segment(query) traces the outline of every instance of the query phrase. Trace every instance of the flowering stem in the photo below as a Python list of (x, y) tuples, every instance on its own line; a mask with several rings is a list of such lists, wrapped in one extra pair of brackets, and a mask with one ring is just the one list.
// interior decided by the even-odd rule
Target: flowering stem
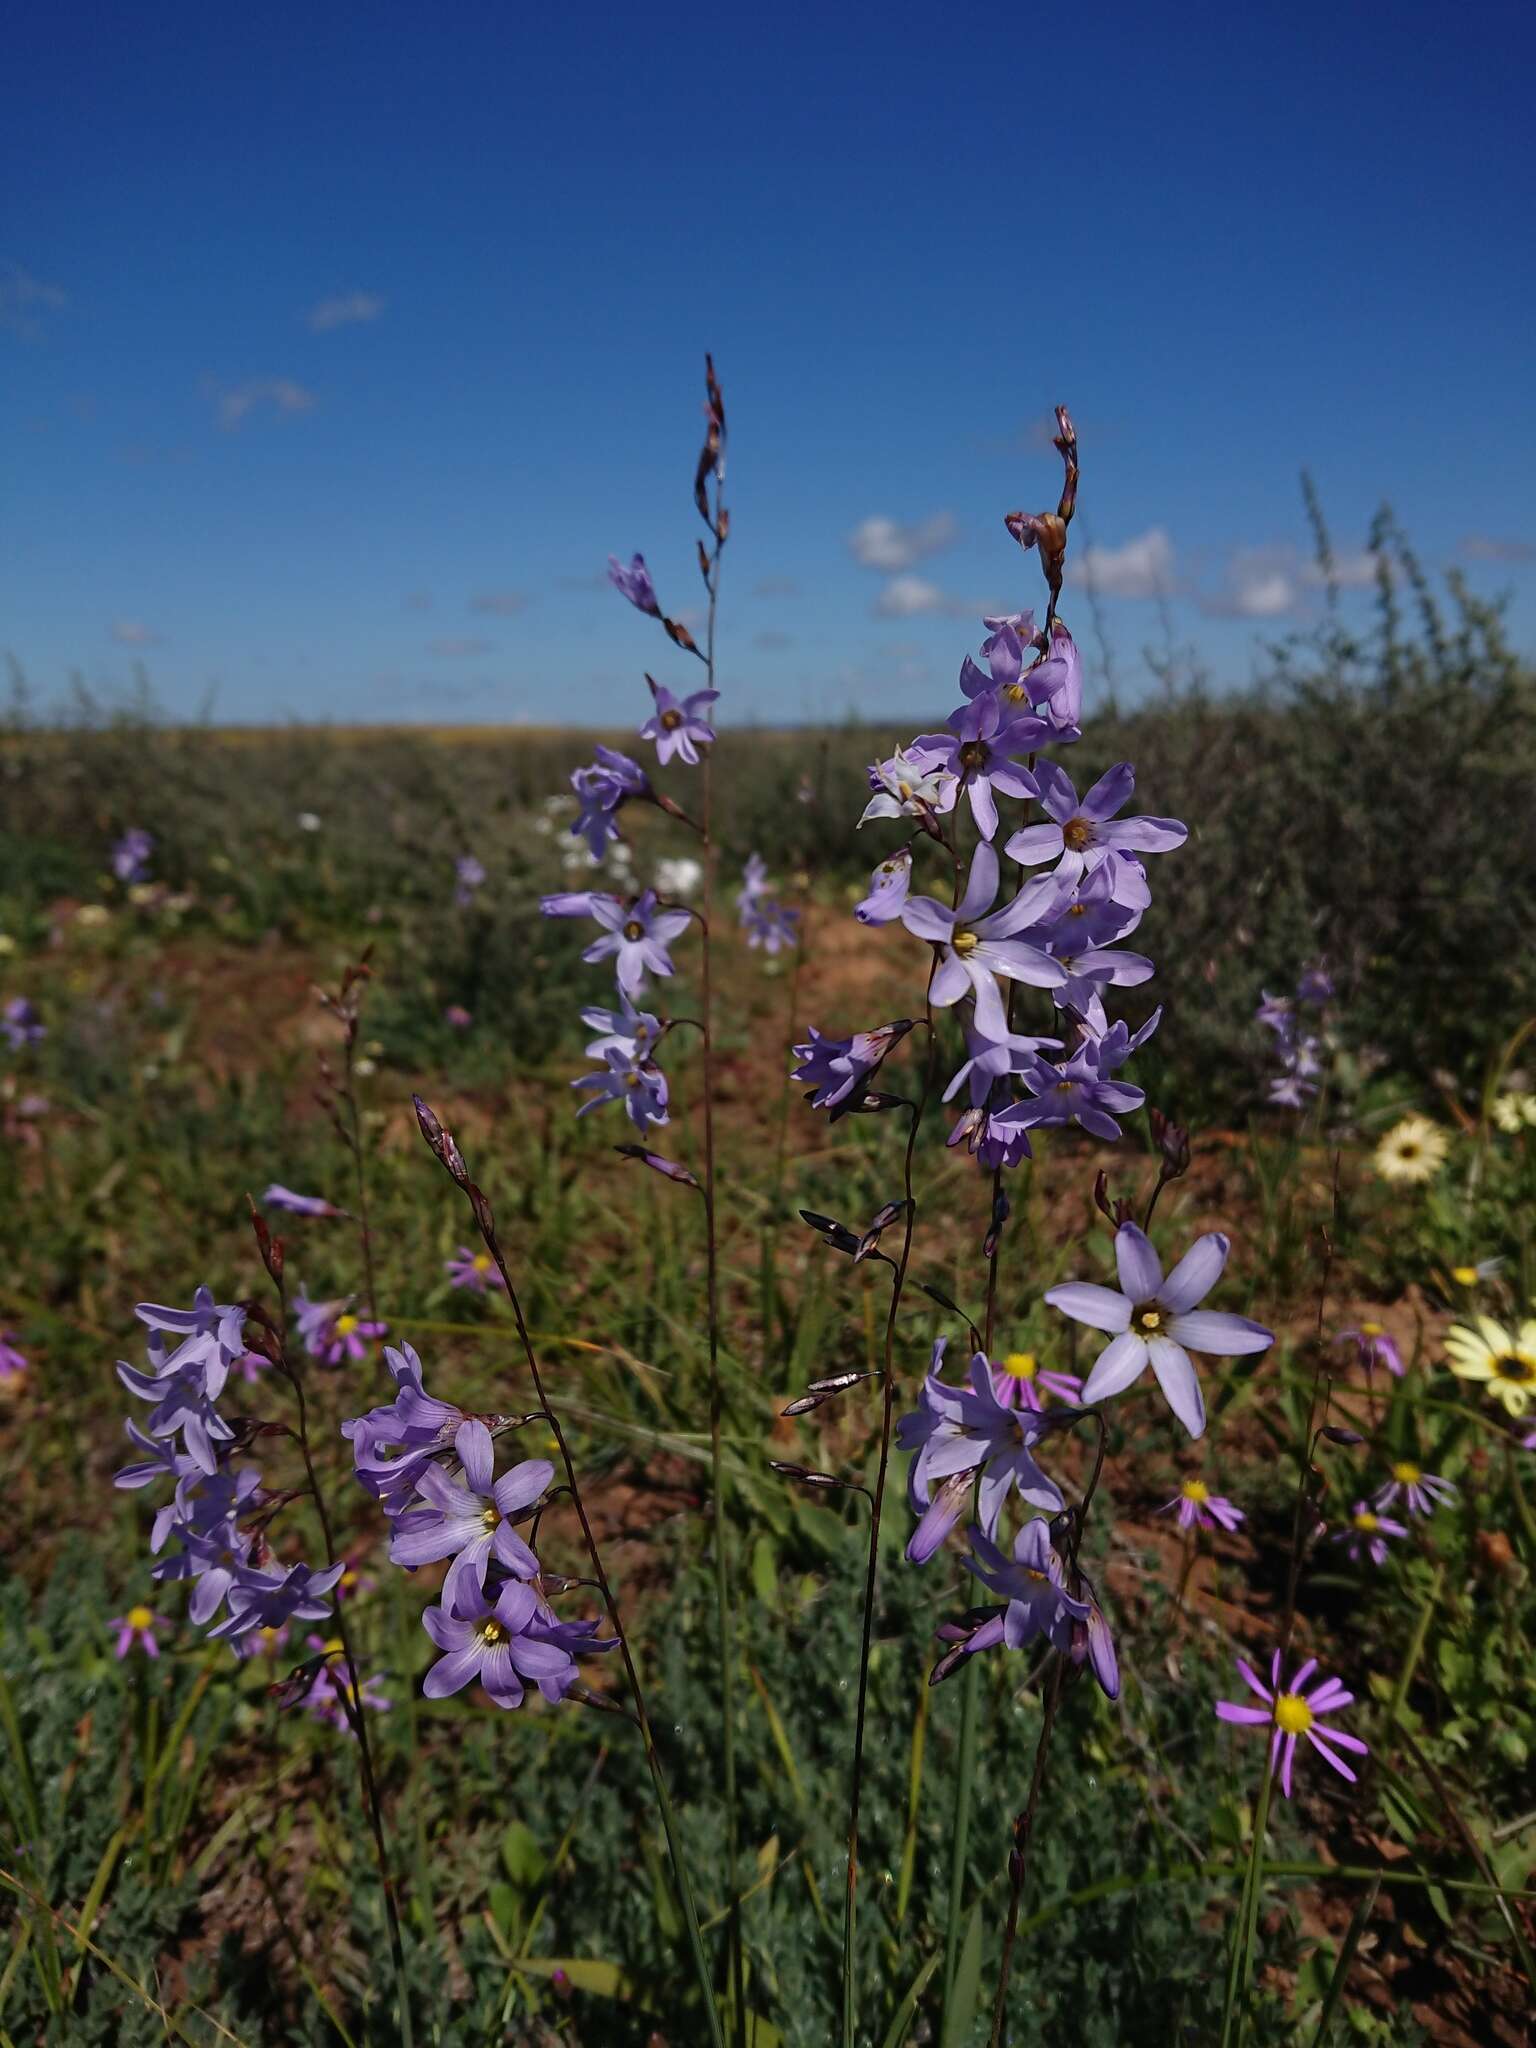
[(967, 1656), (962, 1677), (961, 1717), (950, 1868), (950, 1891), (945, 1940), (942, 2012), (947, 2012), (957, 1970), (961, 1943), (969, 1826), (975, 1768), (975, 1743), (980, 1681), (980, 1659)]
[(690, 1952), (703, 2000), (711, 2048), (724, 2048), (724, 2038), (675, 1817), (638, 1672), (577, 1477), (573, 1457), (557, 1410), (548, 1394), (521, 1304), (496, 1233), (490, 1203), (470, 1178), (458, 1148), (419, 1102), (418, 1119), (436, 1156), (469, 1200), (479, 1233), (502, 1279), (538, 1404), (551, 1430), (599, 1594), (621, 1655), (650, 1772), (687, 1931)]
[(1262, 1893), (1263, 1850), (1271, 1801), (1275, 1757), (1273, 1741), (1266, 1744), (1264, 1775), (1254, 1818), (1253, 1834), (1234, 1936), (1227, 1981), (1220, 2048), (1241, 2043), (1244, 2009), (1251, 1980), (1259, 1901)]
[(909, 1264), (916, 1214), (913, 1186), (913, 1161), (918, 1132), (933, 1085), (938, 1057), (937, 1035), (933, 1027), (931, 993), (935, 966), (930, 968), (927, 1008), (928, 1050), (922, 1091), (911, 1112), (903, 1169), (905, 1216), (901, 1255), (894, 1268), (884, 1338), (881, 1433), (875, 1485), (871, 1500), (870, 1527), (863, 1611), (851, 1781), (844, 1929), (843, 1984), (843, 2048), (853, 2048), (856, 2000), (856, 1935), (859, 1825), (870, 1658), (878, 1568), (879, 1537), (893, 1429), (895, 1388), (893, 1364), (895, 1329)]

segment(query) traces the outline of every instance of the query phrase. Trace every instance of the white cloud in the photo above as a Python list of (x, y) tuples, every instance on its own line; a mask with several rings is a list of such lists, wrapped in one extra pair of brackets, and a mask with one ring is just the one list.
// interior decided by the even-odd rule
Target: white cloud
[(111, 627), (111, 637), (116, 644), (131, 647), (149, 647), (161, 644), (161, 636), (143, 621), (124, 618), (114, 621)]
[(1460, 552), (1468, 559), (1518, 565), (1536, 562), (1536, 546), (1529, 541), (1476, 534), (1465, 536), (1460, 545)]
[(0, 325), (24, 341), (35, 342), (43, 337), (45, 315), (62, 311), (68, 304), (68, 296), (60, 287), (41, 281), (14, 263), (0, 267)]
[(357, 291), (327, 297), (314, 306), (305, 318), (312, 331), (323, 333), (348, 325), (372, 322), (381, 316), (387, 303), (381, 295)]
[[(1371, 588), (1376, 583), (1378, 556), (1368, 549), (1359, 549), (1335, 556), (1332, 565), (1332, 582), (1340, 589)], [(1325, 587), (1329, 579), (1316, 560), (1309, 560), (1303, 570), (1303, 580), (1318, 587)]]
[(952, 602), (938, 586), (923, 578), (911, 575), (899, 575), (887, 584), (876, 600), (873, 609), (876, 616), (890, 618), (903, 618), (935, 613), (948, 613), (954, 608)]
[(1074, 557), (1069, 555), (1068, 578), (1102, 596), (1143, 599), (1169, 593), (1174, 583), (1174, 546), (1163, 527), (1155, 527), (1115, 548), (1088, 544)]
[(439, 657), (468, 657), (484, 655), (493, 651), (493, 643), (481, 637), (441, 637), (429, 643), (429, 652)]
[(514, 590), (480, 592), (471, 598), (471, 608), (474, 612), (502, 616), (513, 616), (523, 611), (529, 601), (524, 593)]
[(878, 515), (865, 518), (848, 537), (848, 546), (861, 566), (892, 574), (909, 570), (920, 560), (953, 544), (959, 530), (952, 514), (941, 512), (921, 521), (909, 523)]
[(279, 378), (253, 379), (222, 393), (211, 385), (205, 388), (217, 399), (220, 423), (227, 430), (237, 429), (253, 411), (269, 405), (277, 415), (294, 415), (312, 410), (316, 403), (315, 394), (291, 379)]

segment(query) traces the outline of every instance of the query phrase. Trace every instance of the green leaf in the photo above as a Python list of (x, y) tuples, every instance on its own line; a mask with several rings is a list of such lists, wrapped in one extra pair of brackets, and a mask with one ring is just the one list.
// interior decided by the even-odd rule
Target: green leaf
[(531, 1830), (522, 1821), (512, 1821), (502, 1836), (501, 1851), (502, 1863), (512, 1884), (524, 1889), (533, 1888), (542, 1878), (546, 1869), (546, 1860)]
[(941, 2048), (966, 2048), (979, 2006), (982, 1951), (982, 1909), (979, 1900), (969, 1916), (950, 1998), (943, 2017)]
[(767, 1535), (759, 1535), (753, 1547), (751, 1568), (754, 1589), (759, 1599), (766, 1605), (772, 1605), (776, 1601), (779, 1579), (776, 1551), (772, 1541)]
[(901, 2048), (923, 1992), (942, 1960), (942, 1949), (935, 1949), (923, 1965), (897, 2007), (882, 2044), (882, 2048)]

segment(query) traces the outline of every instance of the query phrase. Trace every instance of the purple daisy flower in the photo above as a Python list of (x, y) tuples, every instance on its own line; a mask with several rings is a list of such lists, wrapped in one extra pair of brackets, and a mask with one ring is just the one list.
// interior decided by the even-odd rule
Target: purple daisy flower
[(1399, 1540), (1409, 1533), (1404, 1524), (1375, 1512), (1365, 1500), (1355, 1502), (1348, 1527), (1334, 1533), (1331, 1540), (1336, 1543), (1345, 1543), (1351, 1561), (1358, 1564), (1368, 1560), (1378, 1568), (1385, 1564), (1389, 1555), (1389, 1539)]
[(480, 1294), (486, 1293), (488, 1289), (503, 1288), (505, 1284), (498, 1268), (489, 1253), (460, 1245), (450, 1259), (445, 1262), (445, 1269), (451, 1286)]
[(1244, 1659), (1234, 1660), (1244, 1681), (1264, 1703), (1262, 1707), (1218, 1701), (1214, 1709), (1218, 1718), (1234, 1724), (1273, 1726), (1269, 1750), (1269, 1772), (1273, 1776), (1278, 1766), (1282, 1794), (1291, 1796), (1292, 1770), (1298, 1741), (1303, 1735), (1328, 1764), (1351, 1784), (1357, 1776), (1330, 1745), (1366, 1755), (1369, 1747), (1360, 1739), (1335, 1728), (1319, 1728), (1318, 1722), (1350, 1705), (1355, 1697), (1334, 1677), (1315, 1680), (1309, 1692), (1302, 1690), (1319, 1666), (1315, 1658), (1307, 1659), (1297, 1670), (1288, 1687), (1281, 1690), (1281, 1652), (1274, 1652), (1268, 1686)]
[(1150, 1363), (1166, 1401), (1192, 1438), (1203, 1434), (1206, 1412), (1198, 1378), (1186, 1347), (1225, 1358), (1262, 1351), (1273, 1343), (1273, 1333), (1254, 1321), (1233, 1314), (1200, 1310), (1198, 1306), (1220, 1277), (1230, 1248), (1227, 1236), (1212, 1232), (1199, 1238), (1165, 1280), (1153, 1246), (1137, 1225), (1125, 1222), (1116, 1232), (1115, 1249), (1121, 1292), (1094, 1283), (1070, 1282), (1046, 1291), (1045, 1300), (1073, 1320), (1112, 1335), (1083, 1384), (1082, 1399), (1085, 1406), (1127, 1390)]
[(310, 1353), (322, 1364), (335, 1367), (347, 1360), (356, 1362), (366, 1359), (368, 1343), (388, 1333), (387, 1321), (359, 1316), (352, 1308), (355, 1296), (351, 1295), (327, 1301), (311, 1302), (300, 1288), (294, 1299), (294, 1313), (301, 1337)]
[(0, 1382), (21, 1376), (29, 1370), (28, 1360), (16, 1346), (16, 1333), (11, 1330), (0, 1330)]
[(647, 676), (655, 707), (653, 713), (640, 728), (640, 736), (655, 743), (659, 763), (665, 767), (676, 756), (689, 766), (698, 765), (699, 748), (713, 744), (716, 736), (704, 714), (720, 693), (712, 688), (696, 691), (681, 699), (668, 689)]
[(630, 603), (647, 615), (660, 618), (661, 614), (653, 582), (643, 557), (638, 551), (626, 567), (616, 556), (609, 555), (608, 579)]
[(1403, 1460), (1392, 1464), (1390, 1478), (1373, 1497), (1372, 1505), (1378, 1512), (1394, 1506), (1399, 1498), (1403, 1498), (1409, 1513), (1426, 1517), (1432, 1514), (1437, 1506), (1454, 1504), (1458, 1497), (1458, 1489), (1452, 1481), (1424, 1472), (1415, 1461)]
[(963, 787), (982, 840), (990, 842), (999, 828), (996, 793), (1021, 800), (1039, 796), (1035, 775), (1010, 757), (1032, 750), (1051, 735), (1049, 725), (1031, 716), (1006, 718), (996, 696), (989, 693), (974, 698), (953, 715), (948, 731), (919, 735), (907, 752), (928, 771), (951, 777), (939, 809), (953, 808)]
[(1075, 880), (1107, 850), (1144, 853), (1171, 851), (1185, 842), (1188, 828), (1176, 820), (1139, 816), (1117, 821), (1115, 815), (1134, 792), (1134, 768), (1124, 761), (1108, 771), (1079, 801), (1073, 782), (1057, 764), (1047, 761), (1037, 767), (1040, 799), (1052, 822), (1025, 827), (1011, 836), (1004, 847), (1009, 857), (1028, 867), (1055, 860), (1060, 877)]
[(1062, 1494), (1033, 1459), (1032, 1449), (1053, 1425), (1032, 1412), (1002, 1404), (995, 1393), (991, 1363), (980, 1351), (972, 1356), (968, 1388), (956, 1388), (941, 1378), (946, 1339), (936, 1340), (917, 1410), (898, 1419), (897, 1442), (902, 1450), (916, 1453), (909, 1474), (909, 1499), (921, 1518), (905, 1551), (909, 1562), (927, 1563), (966, 1512), (972, 1485), (977, 1484), (980, 1522), (988, 1534), (995, 1534), (1006, 1497), (1013, 1488), (1027, 1504), (1054, 1512), (1062, 1507)]
[(967, 994), (974, 995), (977, 1027), (986, 1038), (999, 1043), (1008, 1036), (1007, 1017), (999, 986), (999, 977), (1050, 989), (1062, 987), (1067, 972), (1039, 946), (1019, 936), (1052, 914), (1061, 892), (1049, 876), (1029, 883), (1002, 909), (989, 910), (997, 895), (999, 866), (995, 850), (984, 842), (976, 847), (963, 896), (953, 909), (930, 897), (911, 897), (900, 910), (902, 924), (916, 936), (942, 949), (930, 987), (931, 1000), (937, 1007), (950, 1007)]
[(577, 1668), (570, 1650), (548, 1626), (549, 1616), (533, 1586), (513, 1579), (499, 1588), (494, 1603), (472, 1581), (457, 1588), (457, 1598), (427, 1609), (422, 1620), (427, 1633), (443, 1654), (423, 1678), (425, 1697), (442, 1699), (478, 1679), (496, 1707), (513, 1710), (522, 1704), (525, 1679), (535, 1683), (548, 1701), (560, 1700), (576, 1680)]
[(160, 1653), (155, 1630), (170, 1625), (144, 1604), (132, 1605), (122, 1616), (109, 1618), (107, 1625), (118, 1632), (113, 1655), (121, 1662), (135, 1647), (149, 1658), (158, 1658)]
[(1404, 1377), (1405, 1369), (1398, 1347), (1380, 1322), (1364, 1319), (1358, 1328), (1340, 1332), (1334, 1341), (1336, 1345), (1353, 1345), (1356, 1363), (1369, 1375), (1378, 1367), (1384, 1368), (1396, 1377)]
[(496, 1478), (493, 1441), (485, 1423), (473, 1418), (462, 1423), (452, 1439), (466, 1482), (458, 1485), (434, 1462), (424, 1466), (415, 1483), (424, 1505), (414, 1506), (395, 1519), (390, 1545), (390, 1560), (409, 1569), (450, 1557), (454, 1560), (444, 1584), (445, 1599), (452, 1605), (455, 1588), (466, 1575), (482, 1588), (491, 1557), (520, 1579), (532, 1579), (540, 1569), (535, 1555), (507, 1519), (532, 1506), (548, 1488), (555, 1471), (549, 1460), (524, 1460)]
[(1082, 1379), (1078, 1375), (1041, 1367), (1034, 1352), (1017, 1351), (992, 1362), (993, 1391), (1000, 1406), (1023, 1408), (1035, 1413), (1042, 1412), (1044, 1405), (1040, 1397), (1042, 1392), (1063, 1403), (1078, 1405), (1081, 1399)]
[(1155, 1512), (1162, 1514), (1176, 1511), (1180, 1529), (1220, 1527), (1231, 1533), (1246, 1519), (1245, 1513), (1225, 1497), (1212, 1494), (1205, 1482), (1197, 1477), (1183, 1481), (1178, 1495)]

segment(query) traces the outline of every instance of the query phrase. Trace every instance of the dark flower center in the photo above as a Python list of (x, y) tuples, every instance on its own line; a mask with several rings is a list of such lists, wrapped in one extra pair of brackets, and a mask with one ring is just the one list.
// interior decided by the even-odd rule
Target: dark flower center
[(482, 1624), (479, 1632), (482, 1640), (487, 1646), (493, 1646), (508, 1640), (508, 1631), (496, 1618), (489, 1618)]
[(1088, 906), (1084, 903), (1078, 902), (1070, 905), (1068, 915), (1079, 918), (1085, 916)]
[(990, 751), (986, 743), (978, 739), (964, 743), (958, 750), (958, 760), (962, 769), (968, 772), (982, 769), (987, 763)]
[(1091, 845), (1094, 839), (1093, 827), (1090, 821), (1079, 815), (1070, 819), (1063, 828), (1063, 838), (1065, 847), (1070, 851), (1081, 852)]
[(637, 920), (631, 918), (623, 928), (623, 937), (632, 942), (637, 942), (645, 937), (645, 926)]
[(683, 714), (675, 708), (670, 708), (660, 714), (660, 723), (663, 729), (670, 731), (675, 730), (684, 723)]
[(1523, 1385), (1536, 1384), (1536, 1361), (1515, 1352), (1508, 1352), (1492, 1359), (1492, 1372), (1494, 1377), (1508, 1383)]

